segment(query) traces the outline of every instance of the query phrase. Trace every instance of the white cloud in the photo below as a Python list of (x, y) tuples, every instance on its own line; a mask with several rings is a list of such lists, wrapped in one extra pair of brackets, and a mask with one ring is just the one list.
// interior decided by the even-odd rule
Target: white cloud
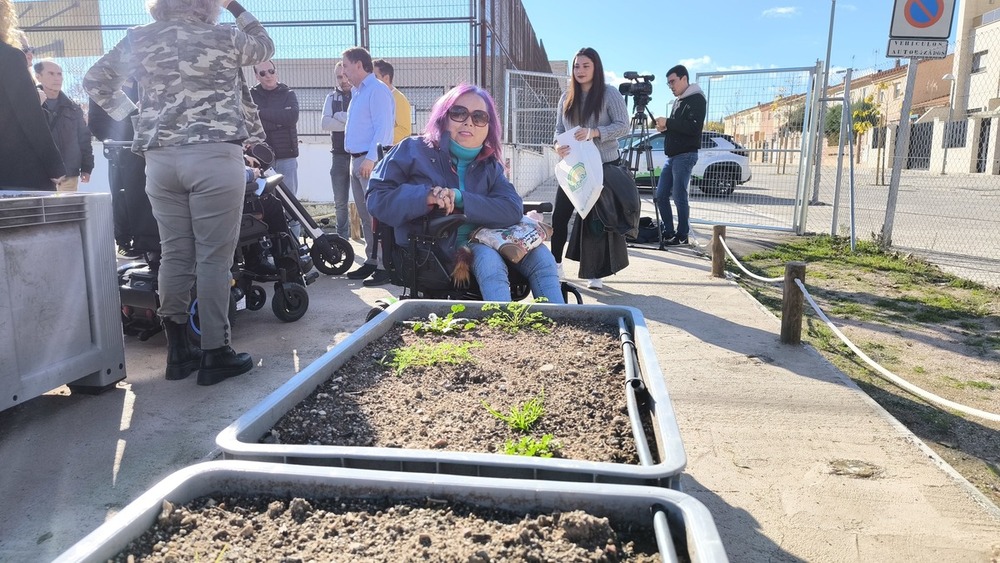
[(857, 11), (858, 9), (857, 5), (851, 4), (843, 4), (838, 6), (838, 8), (849, 11)]
[(741, 65), (733, 65), (735, 66), (723, 67), (719, 67), (715, 70), (722, 72), (738, 71), (753, 70), (760, 67), (756, 67)]
[(701, 56), (703, 57), (688, 59), (681, 59), (679, 63), (683, 65), (690, 71), (707, 68), (712, 64), (711, 56)]
[(767, 9), (762, 12), (762, 17), (788, 17), (796, 15), (800, 12), (797, 7), (776, 7)]

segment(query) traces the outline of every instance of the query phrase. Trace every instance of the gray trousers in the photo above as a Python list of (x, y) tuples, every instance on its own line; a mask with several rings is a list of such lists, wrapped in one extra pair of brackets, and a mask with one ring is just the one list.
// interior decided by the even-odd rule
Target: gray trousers
[(373, 264), (382, 269), (381, 257), (375, 258), (376, 247), (371, 218), (366, 206), (365, 193), (367, 185), (367, 179), (362, 179), (359, 175), (360, 166), (365, 161), (365, 156), (351, 158), (351, 185), (353, 198), (355, 202), (362, 228), (362, 232), (365, 242), (366, 264)]
[(351, 185), (351, 155), (344, 153), (332, 153), (332, 163), (330, 171), (336, 217), (336, 227), (337, 233), (346, 240), (350, 240), (350, 227), (349, 204)]
[(239, 233), (245, 187), (245, 172), (241, 146), (228, 143), (206, 143), (153, 149), (146, 152), (146, 189), (160, 232), (162, 257), (159, 273), (160, 316), (182, 324), (188, 320), (192, 288), (196, 281), (202, 348), (207, 350), (230, 345), (230, 327), (228, 319), (230, 296), (231, 270)]

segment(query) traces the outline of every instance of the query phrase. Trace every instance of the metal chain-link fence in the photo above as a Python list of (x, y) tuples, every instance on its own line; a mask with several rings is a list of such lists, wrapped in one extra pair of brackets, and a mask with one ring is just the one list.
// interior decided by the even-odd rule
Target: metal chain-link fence
[[(404, 0), (357, 0), (330, 2), (315, 0), (286, 0), (279, 3), (250, 1), (245, 6), (265, 25), (276, 44), (275, 60), (280, 79), (296, 92), (300, 105), (299, 135), (304, 139), (322, 140), (329, 135), (320, 130), (322, 106), (327, 94), (335, 86), (334, 67), (344, 49), (357, 45), (366, 47), (374, 57), (388, 60), (394, 67), (394, 85), (411, 101), (414, 133), (423, 129), (432, 104), (446, 90), (464, 81), (482, 85), (495, 96), (502, 112), (504, 71), (510, 69), (550, 72), (548, 59), (532, 28), (520, 0), (431, 0), (417, 4)], [(35, 50), (36, 60), (49, 57), (64, 67), (64, 92), (84, 106), (88, 101), (79, 83), (89, 67), (124, 36), (126, 28), (152, 21), (142, 2), (133, 0), (39, 0), (15, 2), (21, 24)], [(233, 22), (228, 12), (222, 12), (220, 22)], [(251, 86), (255, 83), (249, 68), (246, 73)]]
[[(1000, 26), (989, 23), (988, 13), (975, 16), (967, 14), (952, 54), (941, 60), (921, 60), (914, 68), (911, 110), (908, 116), (900, 116), (906, 90), (908, 67), (905, 63), (850, 79), (849, 91), (850, 104), (846, 115), (850, 120), (843, 146), (834, 138), (823, 159), (818, 194), (822, 205), (809, 207), (809, 231), (848, 234), (852, 216), (857, 237), (889, 244), (894, 249), (919, 255), (964, 278), (1000, 288), (1000, 162), (997, 151), (1000, 140), (997, 119), (999, 103), (1000, 67), (987, 56), (1000, 51)], [(909, 142), (896, 153), (902, 119), (910, 120)], [(836, 167), (839, 153), (844, 153), (843, 178), (838, 191)], [(898, 186), (891, 186), (893, 164), (900, 168)], [(830, 110), (841, 119), (843, 104), (831, 104)], [(843, 85), (834, 93), (843, 97)]]

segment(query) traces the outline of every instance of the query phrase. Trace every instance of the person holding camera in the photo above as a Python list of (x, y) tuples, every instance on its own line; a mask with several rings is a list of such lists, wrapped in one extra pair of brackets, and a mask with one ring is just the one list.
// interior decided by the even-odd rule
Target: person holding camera
[[(617, 140), (629, 131), (629, 117), (624, 97), (616, 87), (606, 84), (602, 60), (595, 49), (586, 46), (576, 53), (573, 60), (571, 86), (560, 98), (555, 131), (556, 136), (578, 125), (580, 129), (574, 134), (577, 141), (590, 141), (596, 144), (600, 152), (606, 174), (605, 186), (612, 175), (607, 172), (610, 167), (616, 167), (621, 163)], [(574, 228), (574, 242), (579, 238), (581, 247), (577, 248), (572, 245), (567, 254), (568, 258), (580, 257), (580, 278), (589, 279), (588, 288), (600, 290), (603, 286), (602, 278), (628, 266), (627, 246), (623, 237), (614, 233), (608, 233), (609, 239), (602, 233), (597, 237), (586, 236)], [(560, 280), (565, 278), (562, 262), (564, 247), (567, 241), (568, 223), (573, 214), (573, 205), (564, 191), (560, 188), (557, 192), (552, 215), (553, 229), (551, 248), (557, 263)], [(562, 159), (570, 153), (570, 146), (556, 144), (555, 150)]]
[[(198, 370), (198, 385), (212, 385), (250, 371), (254, 365), (249, 354), (235, 352), (230, 346), (229, 307), (232, 263), (238, 238), (246, 185), (243, 146), (247, 140), (264, 141), (264, 131), (256, 111), (244, 103), (251, 98), (241, 68), (268, 61), (274, 54), (274, 43), (259, 21), (235, 0), (151, 0), (147, 5), (154, 22), (128, 29), (124, 38), (92, 66), (82, 82), (87, 94), (115, 120), (124, 119), (138, 107), (120, 90), (128, 77), (136, 78), (140, 95), (132, 150), (146, 157), (146, 188), (158, 226), (161, 245), (161, 262), (158, 275), (159, 311), (168, 342), (166, 380), (182, 379)], [(196, 284), (201, 334), (201, 350), (191, 346), (185, 333), (191, 312), (192, 289)], [(237, 22), (235, 26), (217, 24), (222, 7), (227, 9)]]
[[(661, 220), (662, 241), (659, 248), (687, 244), (690, 229), (689, 220), (688, 186), (701, 144), (701, 137), (706, 115), (707, 101), (701, 88), (696, 84), (689, 83), (689, 73), (684, 65), (676, 65), (667, 72), (668, 85), (675, 97), (670, 116), (656, 118), (656, 130), (664, 133), (664, 149), (667, 159), (659, 178), (656, 191), (657, 205)], [(675, 229), (669, 200), (672, 195), (677, 211), (677, 224)]]

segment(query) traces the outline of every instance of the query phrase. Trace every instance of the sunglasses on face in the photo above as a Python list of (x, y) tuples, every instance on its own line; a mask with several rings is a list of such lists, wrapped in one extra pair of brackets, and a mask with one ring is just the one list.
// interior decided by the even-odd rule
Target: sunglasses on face
[(273, 69), (269, 69), (265, 70), (262, 70), (258, 72), (259, 77), (263, 77), (268, 74), (273, 75), (277, 72)]
[(24, 54), (32, 54), (34, 53), (34, 49), (31, 47), (25, 47), (21, 49)]
[(470, 113), (467, 107), (456, 105), (450, 108), (447, 113), (448, 117), (454, 122), (463, 123), (471, 116), (473, 124), (478, 127), (486, 127), (489, 123), (489, 114), (485, 111), (477, 110)]

